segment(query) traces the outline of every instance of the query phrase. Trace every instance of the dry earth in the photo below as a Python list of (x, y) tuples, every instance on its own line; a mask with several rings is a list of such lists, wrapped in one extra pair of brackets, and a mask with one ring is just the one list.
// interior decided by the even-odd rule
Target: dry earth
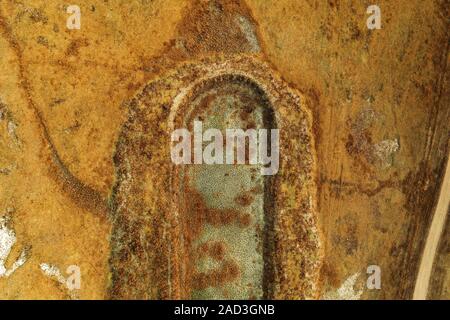
[[(78, 265), (82, 272), (82, 285), (76, 297), (84, 299), (108, 299), (112, 224), (110, 218), (109, 200), (115, 181), (114, 155), (122, 125), (127, 121), (129, 101), (150, 81), (170, 70), (176, 70), (179, 63), (217, 54), (251, 54), (267, 64), (293, 88), (301, 93), (312, 113), (316, 155), (317, 217), (323, 251), (318, 297), (350, 298), (349, 290), (338, 290), (338, 295), (326, 294), (352, 284), (360, 299), (412, 299), (420, 261), (443, 179), (448, 156), (450, 108), (448, 61), (449, 33), (449, 1), (421, 0), (376, 1), (382, 11), (382, 30), (368, 30), (366, 25), (368, 1), (260, 0), (233, 1), (135, 0), (124, 1), (76, 0), (82, 11), (81, 30), (66, 29), (66, 2), (54, 0), (0, 0), (0, 216), (7, 216), (6, 229), (14, 231), (15, 243), (5, 262), (8, 270), (23, 252), (27, 261), (8, 277), (0, 277), (0, 299), (62, 299), (73, 298), (64, 285), (43, 273), (39, 264), (47, 263), (58, 267), (64, 275), (67, 266)], [(438, 299), (450, 299), (449, 220), (441, 240), (428, 296)], [(368, 290), (365, 286), (368, 265), (380, 265), (382, 272), (381, 290)]]

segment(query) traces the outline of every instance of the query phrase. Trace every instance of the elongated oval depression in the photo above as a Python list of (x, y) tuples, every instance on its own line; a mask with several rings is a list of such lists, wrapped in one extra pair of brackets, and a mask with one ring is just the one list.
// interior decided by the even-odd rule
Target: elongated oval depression
[[(266, 279), (270, 278), (271, 266), (271, 247), (270, 238), (272, 222), (273, 177), (260, 175), (261, 164), (250, 164), (244, 164), (196, 164), (186, 165), (182, 171), (180, 187), (182, 198), (180, 207), (185, 208), (183, 214), (184, 228), (183, 236), (186, 255), (185, 277), (192, 288), (187, 298), (200, 299), (259, 299), (267, 296)], [(223, 150), (225, 155), (225, 129), (270, 129), (275, 128), (273, 113), (269, 102), (263, 91), (254, 83), (241, 77), (231, 76), (212, 80), (195, 93), (189, 102), (188, 112), (184, 117), (185, 126), (193, 133), (193, 121), (202, 121), (203, 131), (212, 128), (218, 129), (222, 132), (224, 140)], [(203, 142), (203, 151), (210, 142)]]

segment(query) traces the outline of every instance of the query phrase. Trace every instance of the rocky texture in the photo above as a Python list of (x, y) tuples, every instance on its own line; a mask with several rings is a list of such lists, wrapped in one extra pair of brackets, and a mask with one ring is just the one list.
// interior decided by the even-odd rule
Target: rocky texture
[[(213, 53), (237, 54), (248, 52), (259, 55), (294, 88), (302, 92), (313, 113), (315, 142), (317, 152), (318, 224), (323, 233), (324, 263), (320, 273), (322, 293), (336, 291), (352, 274), (364, 273), (369, 264), (381, 265), (382, 273), (382, 290), (366, 290), (363, 277), (356, 280), (363, 289), (362, 298), (410, 298), (448, 153), (450, 100), (448, 80), (448, 1), (377, 1), (382, 11), (382, 29), (369, 31), (366, 27), (368, 2), (354, 1), (218, 1), (210, 4), (206, 1), (78, 1), (82, 11), (82, 30), (67, 30), (65, 7), (58, 1), (26, 1), (7, 0), (0, 3), (0, 86), (1, 135), (0, 146), (0, 213), (15, 208), (12, 218), (17, 241), (6, 263), (8, 267), (19, 257), (21, 248), (32, 245), (29, 259), (7, 279), (0, 279), (0, 297), (5, 298), (67, 298), (67, 294), (41, 273), (39, 263), (57, 264), (63, 271), (71, 264), (80, 265), (83, 277), (81, 298), (107, 298), (111, 226), (108, 220), (107, 200), (114, 184), (114, 147), (127, 114), (126, 102), (150, 80), (181, 62)], [(449, 264), (438, 262), (446, 270)], [(231, 37), (222, 36), (229, 29)]]
[(319, 273), (322, 259), (316, 209), (315, 162), (312, 134), (312, 121), (306, 106), (301, 104), (300, 97), (290, 89), (265, 65), (250, 56), (215, 57), (178, 66), (172, 71), (151, 82), (131, 101), (129, 119), (125, 124), (119, 139), (114, 161), (117, 169), (117, 183), (114, 188), (113, 199), (113, 223), (111, 269), (112, 275), (111, 298), (189, 298), (196, 278), (193, 270), (192, 243), (197, 240), (206, 224), (231, 223), (233, 218), (217, 220), (212, 215), (225, 216), (231, 212), (211, 212), (195, 192), (183, 187), (182, 168), (175, 166), (169, 161), (171, 132), (177, 128), (183, 128), (187, 117), (192, 111), (191, 102), (208, 88), (215, 87), (223, 88), (222, 83), (228, 82), (253, 87), (267, 97), (268, 102), (274, 113), (275, 122), (280, 130), (280, 171), (270, 184), (266, 184), (265, 214), (270, 227), (265, 230), (264, 258), (265, 268), (265, 296), (271, 298), (317, 298), (319, 294)]

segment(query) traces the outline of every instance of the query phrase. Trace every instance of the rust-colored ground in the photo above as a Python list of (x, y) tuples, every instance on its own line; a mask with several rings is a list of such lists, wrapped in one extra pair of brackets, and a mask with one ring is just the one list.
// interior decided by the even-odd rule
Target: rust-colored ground
[[(286, 1), (217, 1), (220, 13), (214, 15), (207, 9), (209, 1), (156, 0), (152, 1), (76, 1), (82, 11), (82, 30), (67, 30), (65, 3), (56, 0), (38, 1), (3, 0), (0, 4), (0, 215), (9, 215), (17, 240), (6, 262), (9, 268), (24, 248), (29, 248), (27, 262), (8, 277), (0, 277), (0, 299), (69, 299), (66, 289), (40, 270), (40, 263), (56, 265), (63, 273), (69, 265), (78, 265), (82, 271), (82, 287), (77, 294), (83, 299), (108, 298), (111, 223), (108, 218), (108, 201), (115, 179), (113, 156), (122, 125), (127, 120), (127, 102), (149, 81), (183, 61), (195, 59), (215, 53), (236, 54), (252, 52), (267, 63), (292, 87), (303, 93), (314, 116), (314, 134), (317, 157), (318, 223), (322, 233), (324, 260), (320, 275), (321, 298), (336, 290), (352, 275), (360, 273), (354, 290), (363, 289), (361, 299), (411, 298), (422, 252), (448, 157), (450, 106), (448, 62), (449, 1), (377, 1), (382, 11), (382, 29), (370, 31), (366, 27), (368, 1)], [(429, 297), (449, 299), (448, 241), (443, 239)], [(231, 22), (236, 15), (245, 16), (255, 28), (259, 49)], [(381, 290), (365, 289), (367, 265), (380, 265), (382, 272)], [(448, 225), (443, 237), (449, 236)]]

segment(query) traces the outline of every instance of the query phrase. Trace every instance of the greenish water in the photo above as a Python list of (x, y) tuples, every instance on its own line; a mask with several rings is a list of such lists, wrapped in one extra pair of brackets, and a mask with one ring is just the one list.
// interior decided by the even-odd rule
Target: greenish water
[[(265, 178), (260, 173), (260, 165), (197, 164), (199, 165), (187, 165), (185, 173), (189, 178), (191, 189), (195, 189), (203, 198), (207, 207), (213, 209), (232, 209), (237, 211), (241, 214), (249, 214), (251, 218), (247, 226), (231, 223), (219, 226), (206, 224), (203, 228), (201, 234), (194, 240), (191, 250), (196, 251), (201, 244), (221, 242), (224, 246), (225, 252), (223, 260), (219, 260), (207, 255), (191, 262), (195, 264), (194, 269), (200, 273), (209, 273), (219, 270), (225, 261), (231, 261), (238, 266), (239, 274), (235, 279), (217, 286), (212, 285), (205, 288), (193, 290), (192, 299), (235, 299), (262, 298), (264, 269), (263, 240), (265, 228), (264, 209), (264, 190)], [(204, 91), (191, 101), (191, 106), (194, 114), (188, 116), (189, 121), (199, 120), (203, 121), (203, 131), (212, 128), (220, 129), (225, 139), (225, 129), (231, 129), (264, 128), (264, 114), (265, 106), (259, 91), (245, 83), (230, 82), (221, 83)], [(248, 195), (252, 201), (243, 203), (236, 200), (243, 195)], [(187, 123), (187, 127), (193, 124)]]

